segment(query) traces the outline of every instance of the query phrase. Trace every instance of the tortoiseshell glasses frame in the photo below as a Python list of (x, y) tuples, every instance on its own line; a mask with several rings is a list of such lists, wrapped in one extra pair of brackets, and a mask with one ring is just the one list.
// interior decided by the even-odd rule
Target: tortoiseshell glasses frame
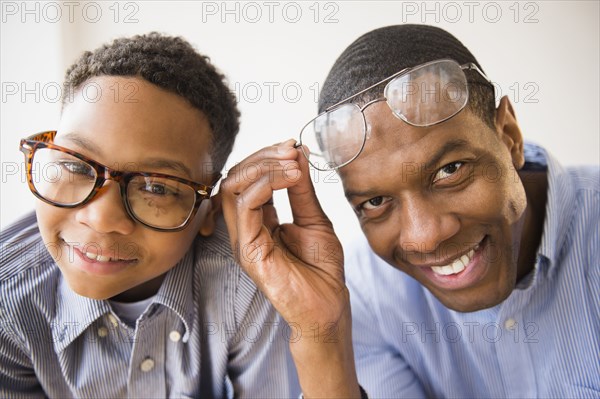
[[(218, 191), (218, 184), (222, 175), (218, 174), (211, 186), (170, 175), (159, 173), (136, 172), (122, 171), (112, 169), (77, 152), (60, 146), (53, 143), (57, 131), (45, 131), (20, 140), (20, 151), (24, 153), (25, 157), (28, 186), (33, 194), (41, 200), (51, 205), (62, 208), (75, 208), (87, 204), (99, 193), (106, 180), (112, 180), (118, 183), (123, 204), (128, 214), (132, 219), (153, 230), (168, 232), (183, 230), (194, 217), (202, 201), (216, 195)], [(68, 203), (61, 203), (46, 197), (37, 189), (32, 171), (34, 167), (34, 156), (39, 149), (48, 149), (61, 152), (82, 161), (93, 169), (95, 173), (93, 176), (87, 175), (90, 186), (89, 191), (85, 198)], [(184, 221), (172, 226), (153, 224), (142, 218), (135, 212), (128, 196), (128, 185), (134, 179), (139, 179), (143, 183), (153, 184), (150, 179), (161, 179), (183, 185), (178, 187), (189, 187), (195, 195), (195, 201), (184, 204), (185, 210), (189, 212)], [(159, 207), (155, 209), (157, 216), (162, 211)], [(95, 179), (92, 186), (91, 179)], [(172, 195), (177, 196), (179, 191)], [(89, 189), (85, 187), (84, 193)], [(156, 220), (161, 220), (156, 216)]]

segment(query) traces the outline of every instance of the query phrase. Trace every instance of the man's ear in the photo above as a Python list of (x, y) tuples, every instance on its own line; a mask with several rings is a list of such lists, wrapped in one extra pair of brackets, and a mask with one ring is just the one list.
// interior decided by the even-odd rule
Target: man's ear
[(496, 121), (495, 119), (496, 132), (498, 133), (499, 137), (508, 149), (511, 155), (514, 167), (518, 170), (522, 168), (524, 163), (523, 137), (515, 115), (514, 110), (507, 96), (504, 96), (500, 101), (498, 108), (496, 110)]
[(207, 237), (213, 234), (216, 228), (217, 220), (222, 211), (221, 195), (219, 194), (209, 199), (208, 209), (205, 217), (200, 226), (199, 231), (199, 235)]

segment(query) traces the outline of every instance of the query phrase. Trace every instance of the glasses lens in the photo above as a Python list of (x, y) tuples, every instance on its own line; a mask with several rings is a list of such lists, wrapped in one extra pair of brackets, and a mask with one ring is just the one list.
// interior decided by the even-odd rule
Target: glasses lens
[(419, 67), (399, 76), (388, 83), (384, 92), (388, 105), (398, 117), (415, 126), (429, 126), (446, 120), (457, 114), (467, 103), (468, 95), (466, 78), (461, 68), (456, 62), (449, 60), (441, 60)]
[(186, 184), (173, 179), (149, 176), (143, 176), (139, 175), (131, 179), (127, 186), (127, 198), (130, 209), (137, 219), (153, 227), (162, 228), (175, 228), (184, 225), (193, 211), (196, 197), (194, 189)]
[(330, 111), (320, 115), (304, 127), (300, 136), (301, 142), (309, 148), (310, 154), (305, 154), (315, 168), (321, 170), (330, 170), (345, 165), (356, 157), (360, 152), (364, 144), (366, 127), (364, 118), (359, 108), (353, 104), (344, 104)]
[(34, 187), (38, 194), (47, 200), (60, 205), (75, 205), (87, 198), (93, 190), (97, 175), (95, 169), (87, 163), (71, 155), (57, 150), (46, 148), (36, 149), (32, 162), (31, 179)]

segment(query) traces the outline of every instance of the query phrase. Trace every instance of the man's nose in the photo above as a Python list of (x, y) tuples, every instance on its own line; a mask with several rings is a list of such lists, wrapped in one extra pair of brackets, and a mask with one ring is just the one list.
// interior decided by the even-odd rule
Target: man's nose
[(458, 216), (421, 197), (404, 198), (402, 205), (402, 213), (399, 232), (399, 244), (402, 250), (406, 253), (416, 252), (423, 253), (434, 253), (442, 243), (458, 233), (460, 226), (460, 222)]

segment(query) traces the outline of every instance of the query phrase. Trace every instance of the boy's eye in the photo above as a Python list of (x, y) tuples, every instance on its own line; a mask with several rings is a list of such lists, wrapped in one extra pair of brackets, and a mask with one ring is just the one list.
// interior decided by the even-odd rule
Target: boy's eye
[(146, 191), (147, 191), (154, 194), (166, 194), (167, 190), (166, 189), (163, 185), (151, 184), (153, 185), (147, 185), (146, 187)]
[(457, 161), (459, 162), (453, 162), (446, 165), (439, 169), (435, 176), (432, 182), (436, 182), (442, 180), (447, 179), (451, 177), (458, 172), (458, 170), (465, 164), (462, 162)]
[(143, 188), (143, 190), (151, 194), (164, 196), (165, 195), (171, 195), (176, 194), (173, 190), (169, 189), (166, 185), (162, 184), (152, 183), (147, 183)]
[(84, 162), (72, 161), (59, 161), (61, 167), (69, 172), (69, 173), (79, 175), (93, 176), (94, 174), (93, 170), (91, 166)]

